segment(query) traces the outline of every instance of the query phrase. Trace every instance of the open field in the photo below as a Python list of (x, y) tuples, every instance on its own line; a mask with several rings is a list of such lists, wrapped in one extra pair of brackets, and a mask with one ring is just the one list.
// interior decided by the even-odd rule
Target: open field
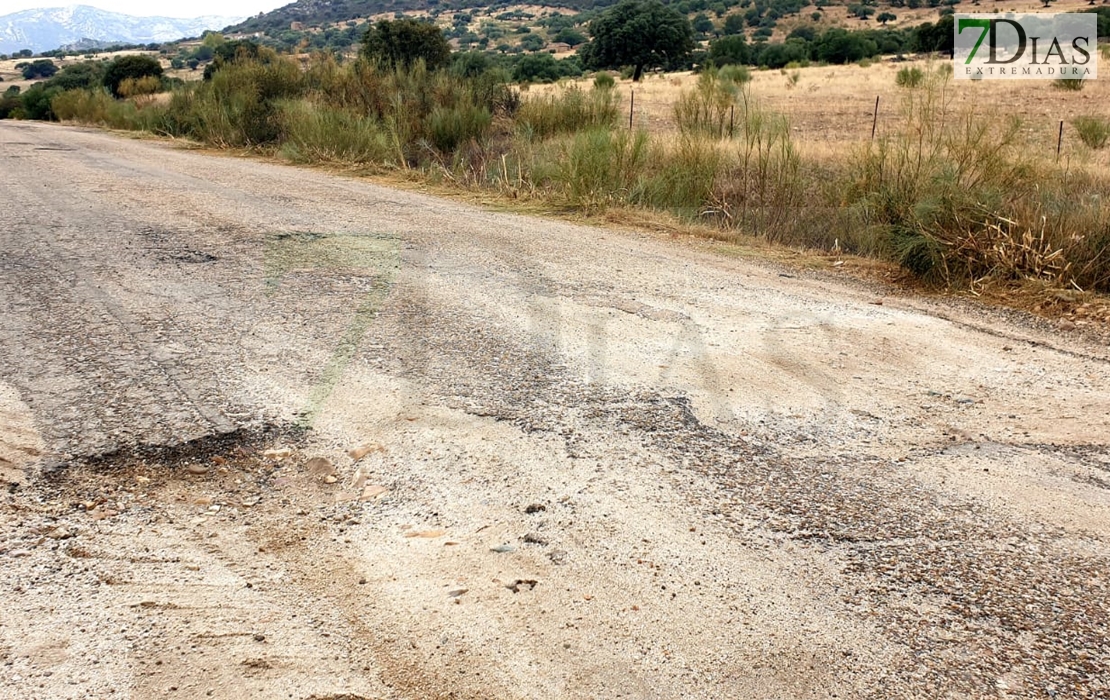
[[(876, 96), (880, 102), (877, 138), (897, 133), (903, 121), (902, 104), (906, 91), (895, 84), (896, 73), (902, 68), (917, 66), (928, 71), (947, 61), (941, 59), (901, 61), (886, 59), (866, 65), (814, 66), (785, 70), (752, 70), (751, 94), (765, 106), (788, 117), (797, 146), (808, 154), (836, 157), (870, 140)], [(982, 119), (1002, 121), (1013, 115), (1023, 119), (1022, 140), (1030, 154), (1039, 154), (1054, 161), (1060, 119), (1065, 121), (1063, 157), (1105, 168), (1110, 167), (1110, 149), (1092, 153), (1076, 136), (1070, 121), (1077, 116), (1088, 115), (1110, 118), (1110, 77), (1089, 82), (1081, 92), (1058, 90), (1051, 81), (951, 81), (949, 88), (952, 116), (973, 109)], [(673, 108), (681, 93), (695, 87), (696, 73), (648, 74), (638, 85), (629, 79), (617, 79), (623, 123), (627, 125), (630, 93), (635, 92), (634, 125), (657, 134), (677, 133)], [(528, 93), (545, 94), (557, 93), (572, 84), (587, 87), (593, 78), (556, 84), (531, 86)], [(798, 73), (797, 83), (792, 85), (787, 75)]]
[[(94, 52), (87, 55), (49, 58), (61, 69), (88, 61), (109, 61), (120, 56), (140, 54), (153, 56), (158, 58), (167, 76), (189, 81), (202, 79), (203, 69), (193, 71), (188, 69), (175, 70), (171, 69), (169, 60), (158, 56), (157, 52), (141, 51), (121, 51), (119, 52)], [(30, 80), (25, 80), (15, 65), (22, 62), (35, 59), (18, 58), (0, 61), (0, 94), (11, 85), (19, 86), (22, 91), (42, 79)]]

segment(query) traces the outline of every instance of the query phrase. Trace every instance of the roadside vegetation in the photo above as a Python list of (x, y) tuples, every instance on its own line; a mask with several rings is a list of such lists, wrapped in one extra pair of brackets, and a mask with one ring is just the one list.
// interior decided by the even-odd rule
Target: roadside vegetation
[[(379, 22), (367, 35), (357, 59), (344, 61), (322, 51), (300, 61), (247, 41), (219, 43), (201, 81), (169, 85), (152, 63), (132, 60), (70, 66), (21, 94), (4, 94), (0, 116), (74, 121), (194, 140), (214, 147), (254, 149), (300, 163), (322, 163), (367, 170), (407, 171), (429, 180), (592, 214), (642, 209), (709, 226), (722, 239), (751, 235), (780, 244), (887, 259), (930, 284), (960, 287), (1033, 281), (1048, 287), (1110, 292), (1110, 210), (1103, 201), (1110, 184), (1105, 169), (1031, 156), (1022, 146), (1020, 122), (980, 109), (953, 107), (950, 67), (945, 62), (899, 70), (899, 128), (830, 158), (798, 148), (788, 118), (767, 108), (751, 88), (751, 49), (741, 40), (730, 43), (735, 59), (703, 67), (696, 82), (673, 101), (673, 134), (630, 128), (613, 75), (602, 72), (576, 85), (540, 94), (513, 85), (514, 74), (482, 54), (452, 51), (435, 25), (403, 19)], [(596, 46), (582, 53), (588, 66), (627, 67), (631, 75), (689, 59), (691, 45), (684, 31), (666, 48), (604, 44), (605, 20), (591, 30)], [(793, 61), (848, 62), (868, 58), (871, 50), (861, 34), (834, 29), (786, 40)], [(1107, 119), (1090, 115), (1072, 124), (1092, 152), (1107, 146)], [(661, 5), (623, 3), (612, 12), (632, 12)], [(935, 39), (931, 24), (913, 35), (916, 43)], [(677, 15), (651, 15), (652, 23), (686, 21)], [(800, 74), (784, 71), (792, 89)]]

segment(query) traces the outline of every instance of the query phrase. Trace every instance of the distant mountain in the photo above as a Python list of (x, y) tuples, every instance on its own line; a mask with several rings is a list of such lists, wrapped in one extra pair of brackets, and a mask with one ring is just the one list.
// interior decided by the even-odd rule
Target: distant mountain
[(160, 17), (139, 17), (103, 11), (89, 6), (78, 5), (67, 7), (28, 10), (0, 17), (0, 53), (9, 54), (27, 48), (35, 52), (53, 50), (66, 45), (101, 45), (113, 43), (140, 44), (168, 41), (199, 35), (208, 28), (216, 30), (239, 21), (243, 17), (202, 17), (187, 19)]

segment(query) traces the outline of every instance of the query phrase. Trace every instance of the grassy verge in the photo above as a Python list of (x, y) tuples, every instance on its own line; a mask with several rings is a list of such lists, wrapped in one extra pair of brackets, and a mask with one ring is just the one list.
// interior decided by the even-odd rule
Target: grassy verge
[[(893, 262), (928, 286), (979, 290), (990, 285), (1110, 292), (1110, 211), (1102, 202), (1108, 183), (1104, 173), (1082, 166), (1028, 159), (1020, 146), (1020, 123), (952, 105), (948, 73), (932, 69), (903, 80), (900, 129), (837, 158), (808, 155), (794, 141), (788, 120), (762, 106), (745, 76), (710, 71), (675, 101), (676, 134), (658, 136), (618, 125), (617, 93), (608, 83), (525, 98), (491, 73), (469, 77), (425, 70), (384, 68), (360, 61), (343, 65), (321, 56), (304, 68), (274, 54), (225, 66), (210, 81), (178, 89), (168, 100), (118, 101), (99, 91), (70, 91), (53, 98), (59, 118), (188, 138), (213, 146), (257, 149), (296, 162), (366, 167), (518, 201), (528, 201), (593, 215), (626, 215), (630, 212), (670, 216), (726, 240), (746, 237), (834, 254), (853, 254)], [(1097, 145), (1100, 124), (1084, 124)]]

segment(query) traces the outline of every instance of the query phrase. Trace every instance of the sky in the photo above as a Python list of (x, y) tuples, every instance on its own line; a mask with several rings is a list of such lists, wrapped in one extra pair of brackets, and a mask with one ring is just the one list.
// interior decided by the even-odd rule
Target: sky
[(44, 9), (78, 4), (92, 6), (103, 10), (138, 16), (190, 17), (214, 15), (228, 17), (240, 16), (247, 17), (272, 10), (292, 2), (294, 0), (179, 0), (174, 2), (143, 0), (0, 0), (0, 16), (28, 9)]

